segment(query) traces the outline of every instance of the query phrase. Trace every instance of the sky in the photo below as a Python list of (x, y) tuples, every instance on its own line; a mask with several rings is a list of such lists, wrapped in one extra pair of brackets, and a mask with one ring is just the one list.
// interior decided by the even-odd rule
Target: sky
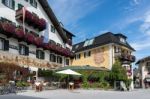
[(109, 31), (115, 33), (122, 33), (128, 37), (127, 41), (128, 41), (131, 46), (136, 50), (133, 54), (136, 56), (136, 60), (137, 60), (150, 55), (150, 0), (48, 0), (50, 5), (59, 21), (63, 23), (64, 27), (71, 32), (77, 36), (73, 39), (74, 44), (82, 41), (88, 38), (91, 38), (99, 35)]

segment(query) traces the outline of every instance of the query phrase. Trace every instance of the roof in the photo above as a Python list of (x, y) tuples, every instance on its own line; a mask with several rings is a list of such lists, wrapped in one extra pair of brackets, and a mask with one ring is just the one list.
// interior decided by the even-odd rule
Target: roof
[(146, 57), (141, 59), (136, 62), (136, 64), (138, 64), (146, 61), (150, 61), (150, 56), (148, 56)]
[(67, 31), (65, 32), (74, 37), (75, 37), (75, 35), (69, 31), (67, 29), (63, 28), (64, 31)]
[(67, 66), (59, 68), (58, 71), (61, 70), (71, 69), (72, 70), (89, 70), (102, 71), (108, 71), (110, 70), (104, 67), (97, 67), (86, 65), (84, 66)]
[(64, 42), (67, 42), (68, 39), (61, 26), (54, 13), (49, 5), (48, 1), (46, 0), (38, 0), (44, 10), (52, 22), (59, 34), (62, 38)]
[(113, 43), (123, 46), (124, 46), (134, 51), (135, 51), (134, 48), (131, 47), (128, 43), (128, 42), (123, 43), (121, 42), (120, 41), (119, 36), (123, 37), (125, 40), (126, 38), (127, 37), (122, 34), (114, 34), (110, 32), (106, 32), (108, 33), (105, 33), (96, 37), (92, 38), (94, 39), (93, 44), (92, 44), (88, 46), (84, 46), (84, 44), (86, 41), (86, 40), (77, 44), (73, 45), (73, 50), (74, 52), (78, 52), (94, 48), (108, 44)]

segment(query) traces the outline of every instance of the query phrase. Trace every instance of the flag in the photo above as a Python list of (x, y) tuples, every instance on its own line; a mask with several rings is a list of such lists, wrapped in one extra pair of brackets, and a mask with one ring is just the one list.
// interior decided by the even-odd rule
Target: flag
[(25, 21), (26, 9), (25, 7), (22, 8), (23, 12), (23, 28), (25, 34)]
[(44, 32), (44, 43), (48, 43), (49, 41), (49, 25), (47, 21), (46, 23), (46, 28)]

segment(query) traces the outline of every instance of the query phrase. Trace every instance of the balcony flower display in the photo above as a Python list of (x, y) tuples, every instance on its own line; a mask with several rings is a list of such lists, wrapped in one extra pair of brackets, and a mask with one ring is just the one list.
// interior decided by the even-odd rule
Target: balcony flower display
[(46, 22), (42, 17), (40, 20), (39, 18), (38, 24), (40, 32), (41, 31), (45, 29), (46, 29)]
[[(38, 28), (39, 30), (40, 31), (41, 31), (45, 29), (46, 29), (46, 22), (43, 18), (39, 18), (39, 16), (35, 15), (37, 14), (32, 13), (26, 9), (25, 16), (25, 22), (29, 25), (35, 27), (33, 28)], [(16, 20), (20, 20), (19, 21), (23, 22), (23, 9), (20, 9), (16, 11)]]
[(42, 44), (44, 49), (47, 50), (49, 49), (49, 44), (48, 43), (44, 43)]
[(43, 42), (43, 38), (39, 37), (36, 37), (34, 43), (35, 41), (35, 45), (38, 47), (41, 47)]
[(22, 28), (16, 28), (15, 30), (15, 34), (18, 38), (22, 38), (26, 35), (25, 34)]
[(49, 50), (57, 51), (56, 47), (58, 46), (54, 44), (49, 44)]
[(34, 44), (34, 42), (35, 38), (33, 34), (29, 33), (27, 34), (26, 35), (26, 41), (29, 43)]
[(5, 34), (6, 32), (8, 36), (9, 35), (13, 35), (11, 34), (15, 33), (15, 25), (11, 24), (13, 23), (7, 22), (3, 22), (2, 24), (2, 28)]

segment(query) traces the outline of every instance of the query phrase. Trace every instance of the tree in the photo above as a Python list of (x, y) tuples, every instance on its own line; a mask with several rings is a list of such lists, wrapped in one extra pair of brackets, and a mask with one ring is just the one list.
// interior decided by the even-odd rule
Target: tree
[(115, 60), (117, 61), (113, 64), (112, 69), (110, 73), (110, 77), (109, 78), (112, 83), (112, 84), (116, 81), (125, 81), (125, 83), (128, 79), (126, 69), (123, 67), (122, 66), (119, 60)]

